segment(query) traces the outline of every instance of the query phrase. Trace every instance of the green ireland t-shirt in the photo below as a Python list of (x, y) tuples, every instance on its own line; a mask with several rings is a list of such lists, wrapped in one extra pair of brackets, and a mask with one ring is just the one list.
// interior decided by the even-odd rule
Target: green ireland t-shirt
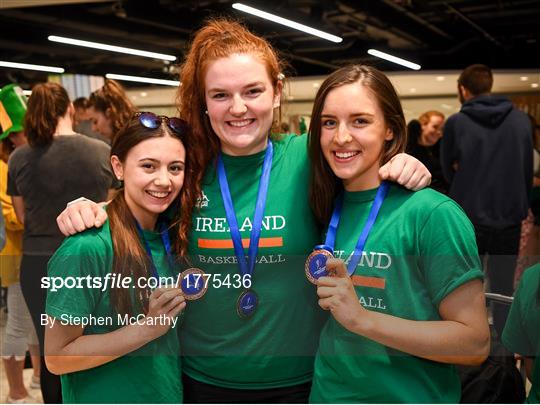
[[(352, 277), (359, 300), (365, 308), (401, 318), (420, 321), (441, 320), (438, 309), (442, 300), (457, 287), (474, 279), (483, 278), (472, 225), (458, 205), (447, 197), (430, 189), (414, 192), (392, 185), (367, 240), (361, 259)], [(457, 403), (460, 399), (460, 382), (453, 366), (416, 357), (390, 348), (347, 330), (330, 316), (321, 334), (319, 349), (316, 357), (314, 377), (310, 403)], [(365, 191), (345, 193), (342, 213), (336, 237), (336, 256), (348, 263), (365, 223), (377, 189)]]
[[(177, 324), (164, 335), (129, 354), (105, 364), (91, 369), (61, 375), (63, 401), (67, 403), (179, 403), (183, 401)], [(65, 324), (79, 324), (83, 322), (92, 323), (83, 330), (85, 335), (98, 334), (111, 332), (126, 324), (125, 314), (117, 314), (111, 307), (109, 288), (102, 292), (100, 288), (69, 288), (63, 287), (52, 293), (50, 288), (47, 295), (46, 314)], [(48, 277), (95, 277), (95, 280), (104, 280), (106, 274), (111, 272), (113, 263), (113, 247), (108, 220), (100, 229), (93, 228), (79, 234), (67, 238), (51, 259), (48, 266)], [(152, 252), (152, 256), (160, 277), (175, 276), (167, 263), (165, 251), (159, 233), (144, 231), (144, 237), (149, 243)]]
[(540, 285), (540, 263), (525, 271), (518, 286), (502, 336), (502, 340), (505, 346), (513, 352), (528, 357), (535, 357), (532, 379), (532, 386), (527, 399), (527, 403), (540, 403), (540, 368), (539, 364), (540, 352), (540, 303), (537, 298)]
[[(200, 268), (210, 275), (208, 292), (203, 298), (188, 303), (180, 336), (183, 355), (183, 371), (193, 379), (217, 386), (241, 389), (260, 389), (290, 386), (307, 382), (312, 378), (314, 354), (325, 314), (318, 308), (314, 286), (308, 283), (304, 275), (304, 262), (307, 255), (320, 240), (320, 234), (308, 204), (309, 166), (306, 151), (306, 136), (289, 136), (274, 142), (274, 154), (257, 260), (252, 279), (252, 289), (259, 297), (258, 309), (249, 319), (241, 319), (237, 313), (237, 301), (244, 288), (234, 288), (234, 277), (239, 273), (215, 167), (211, 166), (205, 176), (199, 211), (195, 210), (189, 248), (193, 265)], [(265, 151), (253, 155), (237, 157), (223, 156), (229, 186), (246, 254), (246, 256)]]

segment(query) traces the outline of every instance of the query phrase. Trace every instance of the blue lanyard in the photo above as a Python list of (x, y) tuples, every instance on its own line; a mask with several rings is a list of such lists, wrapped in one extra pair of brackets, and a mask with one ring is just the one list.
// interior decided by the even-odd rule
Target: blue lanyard
[[(382, 182), (378, 189), (366, 222), (357, 243), (350, 262), (347, 267), (349, 276), (353, 274), (361, 258), (369, 234), (375, 222), (383, 202), (387, 195), (390, 185), (388, 182)], [(334, 249), (335, 239), (343, 205), (343, 195), (340, 195), (336, 200), (334, 209), (328, 229), (327, 235), (324, 244)]]
[[(162, 222), (159, 225), (159, 232), (164, 246), (166, 251), (167, 261), (171, 269), (174, 268), (172, 259), (171, 254), (171, 243), (166, 224)], [(154, 261), (149, 243), (144, 236), (143, 231), (139, 224), (135, 219), (136, 226), (139, 233), (144, 243), (145, 249), (150, 259), (152, 268), (151, 267), (152, 277), (159, 281), (159, 277), (156, 266)]]
[(217, 169), (221, 192), (232, 239), (235, 253), (239, 266), (242, 275), (252, 275), (255, 266), (262, 225), (263, 216), (265, 207), (273, 155), (273, 143), (269, 141), (265, 154), (259, 186), (255, 210), (250, 238), (250, 243), (248, 251), (248, 257), (249, 263), (247, 263), (233, 203), (221, 154), (218, 155), (217, 162)]

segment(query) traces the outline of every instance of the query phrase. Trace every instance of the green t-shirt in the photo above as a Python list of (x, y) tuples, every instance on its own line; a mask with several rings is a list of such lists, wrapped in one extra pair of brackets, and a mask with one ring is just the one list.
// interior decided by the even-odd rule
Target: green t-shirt
[(517, 290), (514, 295), (514, 299), (502, 336), (503, 343), (507, 348), (513, 352), (523, 356), (536, 358), (534, 365), (531, 390), (527, 399), (527, 403), (540, 403), (540, 367), (537, 362), (540, 355), (540, 304), (537, 299), (537, 292), (540, 287), (540, 263), (531, 268), (527, 269), (522, 276)]
[[(105, 364), (91, 369), (61, 375), (63, 401), (69, 403), (181, 403), (183, 398), (182, 391), (177, 323), (176, 327), (172, 327), (166, 334), (129, 354)], [(105, 275), (111, 272), (113, 261), (113, 247), (108, 220), (100, 229), (93, 228), (79, 234), (67, 238), (51, 259), (48, 266), (48, 277), (83, 277), (90, 276), (103, 281)], [(84, 330), (85, 335), (105, 333), (112, 332), (125, 324), (125, 314), (117, 314), (111, 307), (109, 290), (102, 291), (98, 288), (60, 288), (55, 292), (48, 290), (46, 308), (46, 314), (65, 324), (78, 324), (82, 321), (91, 322)], [(159, 233), (144, 231), (144, 236), (151, 248), (152, 256), (160, 277), (175, 276), (167, 264), (166, 255)]]
[[(428, 188), (414, 193), (392, 184), (367, 241), (363, 254), (352, 278), (359, 300), (365, 308), (405, 319), (424, 321), (441, 319), (438, 310), (440, 302), (457, 287), (474, 279), (483, 278), (472, 225), (458, 205), (447, 197)], [(347, 330), (331, 317), (323, 328), (315, 364), (315, 370), (310, 403), (457, 403), (460, 399), (460, 383), (454, 366), (423, 359), (395, 350)], [(348, 263), (366, 221), (377, 189), (365, 191), (345, 193), (342, 213), (336, 237), (336, 255)]]
[[(326, 315), (318, 308), (315, 288), (304, 277), (304, 262), (307, 255), (320, 240), (320, 234), (308, 204), (309, 165), (306, 150), (306, 136), (289, 136), (274, 142), (274, 154), (257, 260), (252, 279), (252, 289), (259, 297), (258, 309), (249, 319), (241, 319), (237, 313), (237, 299), (244, 289), (224, 286), (215, 288), (213, 279), (225, 280), (239, 273), (215, 167), (210, 167), (203, 181), (203, 195), (199, 202), (200, 211), (195, 210), (189, 245), (193, 265), (212, 275), (206, 295), (200, 299), (188, 303), (180, 336), (183, 355), (183, 371), (189, 376), (199, 381), (217, 386), (240, 389), (259, 389), (284, 387), (308, 382), (312, 377), (314, 356), (320, 331)], [(248, 245), (265, 151), (253, 155), (237, 157), (223, 156), (228, 182), (244, 246)]]

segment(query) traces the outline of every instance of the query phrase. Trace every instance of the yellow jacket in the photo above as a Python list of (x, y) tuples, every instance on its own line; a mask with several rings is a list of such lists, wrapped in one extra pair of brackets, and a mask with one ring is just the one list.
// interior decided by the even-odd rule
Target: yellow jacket
[(7, 195), (7, 188), (8, 166), (4, 161), (0, 160), (0, 198), (6, 230), (6, 244), (4, 248), (0, 253), (0, 270), (1, 286), (6, 287), (19, 280), (19, 274), (20, 260), (22, 252), (22, 243), (23, 225), (18, 221), (12, 204), (11, 197)]

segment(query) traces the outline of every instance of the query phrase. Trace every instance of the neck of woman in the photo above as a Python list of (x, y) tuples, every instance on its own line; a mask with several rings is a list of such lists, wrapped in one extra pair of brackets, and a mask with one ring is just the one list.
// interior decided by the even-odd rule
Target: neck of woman
[(73, 130), (72, 120), (70, 118), (64, 117), (60, 117), (62, 118), (59, 118), (57, 126), (55, 131), (53, 135), (55, 136), (62, 135), (72, 135), (76, 133)]
[(371, 167), (364, 172), (353, 178), (343, 180), (344, 189), (349, 192), (364, 191), (376, 188), (380, 186), (381, 182), (379, 175), (379, 171), (380, 165), (376, 164)]

